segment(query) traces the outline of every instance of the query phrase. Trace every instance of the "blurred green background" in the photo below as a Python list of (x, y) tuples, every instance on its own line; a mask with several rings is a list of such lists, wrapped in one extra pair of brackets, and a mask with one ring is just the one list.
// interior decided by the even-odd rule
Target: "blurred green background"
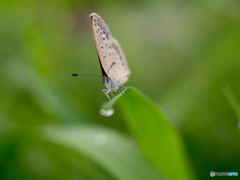
[(130, 133), (125, 123), (121, 110), (116, 105), (114, 115), (110, 117), (102, 117), (99, 113), (101, 103), (108, 100), (101, 90), (103, 86), (99, 78), (89, 77), (71, 77), (71, 73), (86, 73), (101, 74), (89, 18), (90, 13), (95, 12), (99, 14), (109, 26), (114, 37), (118, 39), (124, 51), (132, 73), (127, 86), (135, 87), (156, 102), (171, 122), (178, 130), (183, 138), (192, 167), (197, 179), (208, 179), (210, 171), (223, 172), (240, 172), (240, 130), (238, 126), (240, 115), (240, 2), (236, 0), (204, 0), (200, 1), (174, 0), (143, 0), (139, 1), (133, 0), (114, 1), (106, 0), (84, 1), (72, 0), (30, 1), (26, 0), (4, 1), (0, 1), (0, 175), (0, 179), (57, 179), (114, 179), (113, 175), (104, 168), (87, 157), (71, 150), (46, 141), (36, 133), (39, 127), (54, 124), (66, 126), (72, 125), (77, 126), (84, 124), (106, 127), (131, 137)]

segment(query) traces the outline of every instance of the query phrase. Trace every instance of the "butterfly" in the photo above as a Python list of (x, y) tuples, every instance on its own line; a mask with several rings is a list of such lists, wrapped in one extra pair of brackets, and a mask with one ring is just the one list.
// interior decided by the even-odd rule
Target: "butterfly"
[(110, 99), (108, 93), (117, 92), (123, 84), (127, 82), (130, 74), (130, 71), (124, 54), (121, 47), (118, 42), (112, 35), (107, 25), (104, 21), (98, 14), (94, 13), (92, 13), (91, 15), (90, 13), (90, 18), (92, 25), (93, 34), (94, 36), (97, 53), (100, 65), (102, 74), (102, 80), (103, 84), (107, 87), (107, 89), (103, 89), (103, 91), (110, 101)]

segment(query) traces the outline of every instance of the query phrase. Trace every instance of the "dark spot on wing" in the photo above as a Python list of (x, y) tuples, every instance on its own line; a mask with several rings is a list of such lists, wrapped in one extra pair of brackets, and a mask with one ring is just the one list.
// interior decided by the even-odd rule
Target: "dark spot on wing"
[(102, 47), (101, 45), (101, 49), (104, 49), (103, 45)]
[(120, 52), (117, 46), (115, 45), (114, 47), (117, 52), (117, 53), (121, 53)]
[(98, 33), (98, 31), (95, 32)]
[(105, 38), (102, 39), (105, 40)]
[(106, 32), (106, 36), (109, 37), (109, 32)]
[(115, 65), (115, 62), (113, 62), (110, 66), (112, 69), (113, 65)]

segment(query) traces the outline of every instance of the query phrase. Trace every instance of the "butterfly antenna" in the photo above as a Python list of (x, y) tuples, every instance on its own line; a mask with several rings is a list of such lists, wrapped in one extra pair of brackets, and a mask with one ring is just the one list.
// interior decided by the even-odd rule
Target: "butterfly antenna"
[(92, 74), (72, 74), (72, 76), (92, 76), (101, 77), (103, 76)]

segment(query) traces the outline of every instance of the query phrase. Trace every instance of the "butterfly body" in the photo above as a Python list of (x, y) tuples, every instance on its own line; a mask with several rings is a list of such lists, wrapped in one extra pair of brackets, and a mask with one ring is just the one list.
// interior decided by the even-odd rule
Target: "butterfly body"
[(113, 91), (111, 92), (116, 92), (119, 88), (121, 85), (121, 83), (119, 81), (113, 80), (107, 76), (103, 76), (102, 80), (103, 84), (107, 87), (107, 89), (111, 90), (108, 92)]

